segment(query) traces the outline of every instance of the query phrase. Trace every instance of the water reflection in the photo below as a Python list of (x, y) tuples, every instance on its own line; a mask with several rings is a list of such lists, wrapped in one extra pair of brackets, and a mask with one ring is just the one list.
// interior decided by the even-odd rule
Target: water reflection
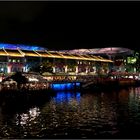
[[(57, 94), (49, 100), (46, 100), (42, 105), (40, 104), (26, 107), (26, 110), (21, 108), (20, 112), (12, 111), (9, 112), (8, 110), (4, 111), (5, 110), (4, 105), (0, 104), (0, 125), (1, 129), (0, 134), (0, 138), (139, 138), (140, 120), (140, 87), (134, 88), (123, 89), (119, 91), (103, 92), (99, 92), (97, 93), (93, 91), (87, 92), (82, 94), (79, 92), (57, 92)], [(10, 110), (14, 110), (16, 109), (11, 107)]]
[(56, 103), (67, 102), (68, 102), (74, 99), (79, 102), (80, 100), (80, 96), (81, 98), (80, 92), (69, 92), (59, 91), (61, 92), (57, 92), (56, 97), (53, 98)]
[(36, 107), (29, 109), (29, 111), (27, 113), (17, 114), (16, 115), (17, 122), (16, 123), (17, 125), (21, 124), (19, 125), (24, 125), (29, 123), (34, 120), (35, 120), (35, 118), (39, 116), (40, 112), (40, 109)]

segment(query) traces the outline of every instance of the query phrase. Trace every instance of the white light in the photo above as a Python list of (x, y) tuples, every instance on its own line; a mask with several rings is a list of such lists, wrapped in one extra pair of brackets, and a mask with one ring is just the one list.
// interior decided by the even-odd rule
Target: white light
[(28, 72), (29, 70), (28, 66), (24, 66), (24, 68), (23, 66), (24, 72)]
[(133, 79), (133, 76), (129, 76), (129, 78)]
[(7, 71), (9, 74), (11, 71), (11, 67), (9, 65)]
[(23, 70), (25, 73), (26, 71), (26, 67), (24, 65)]
[(29, 78), (29, 81), (40, 81), (38, 79), (34, 78)]
[(0, 82), (2, 82), (2, 77), (0, 77)]
[(76, 75), (78, 72), (78, 66), (76, 66)]
[(53, 73), (57, 72), (56, 71), (55, 67), (53, 67)]
[(65, 72), (66, 74), (68, 70), (68, 66), (65, 66)]
[(86, 73), (88, 73), (88, 68), (86, 68)]
[[(20, 118), (19, 118), (19, 115), (17, 114), (17, 122), (16, 122), (18, 124), (20, 123), (22, 125), (28, 124), (28, 121), (33, 121), (34, 119), (39, 116), (40, 113), (39, 108), (32, 108), (29, 110), (29, 113), (24, 113), (20, 115)], [(20, 119), (20, 120), (19, 120)], [(19, 122), (20, 121), (20, 122)]]

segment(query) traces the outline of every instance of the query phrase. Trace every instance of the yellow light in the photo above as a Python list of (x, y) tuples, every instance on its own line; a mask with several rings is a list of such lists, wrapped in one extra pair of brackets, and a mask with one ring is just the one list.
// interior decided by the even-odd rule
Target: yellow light
[[(6, 53), (3, 55), (6, 55), (16, 57), (32, 56), (37, 57), (42, 57), (40, 56), (51, 58), (57, 58), (68, 59), (79, 60), (94, 61), (108, 62), (112, 62), (114, 61), (107, 59), (103, 59), (105, 58), (89, 55), (91, 56), (87, 55), (79, 55), (75, 56), (71, 54), (62, 53), (56, 52), (54, 52), (58, 54), (51, 54), (53, 53), (45, 50), (45, 53), (47, 53), (42, 55), (40, 51), (40, 53), (36, 51), (28, 52), (24, 52), (18, 49), (18, 53), (14, 52), (12, 52), (8, 50), (8, 52), (4, 49), (2, 50)], [(1, 56), (3, 53), (0, 53)], [(44, 53), (43, 51), (42, 53)], [(66, 56), (67, 55), (69, 56)]]

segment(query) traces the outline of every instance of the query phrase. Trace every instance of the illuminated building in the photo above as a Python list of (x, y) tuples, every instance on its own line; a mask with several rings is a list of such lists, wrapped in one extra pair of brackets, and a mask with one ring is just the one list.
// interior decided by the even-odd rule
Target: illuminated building
[(108, 59), (102, 58), (104, 57), (97, 56), (90, 54), (73, 54), (68, 52), (58, 51), (49, 51), (43, 48), (36, 46), (15, 45), (11, 44), (0, 44), (0, 72), (5, 73), (9, 73), (18, 71), (27, 72), (31, 69), (29, 68), (31, 68), (40, 64), (44, 61), (48, 61), (52, 63), (53, 69), (53, 73), (58, 73), (65, 72), (63, 73), (73, 72), (77, 73), (84, 72), (86, 73), (93, 72), (95, 73), (99, 68), (102, 70), (104, 70), (104, 68), (101, 69), (101, 66), (107, 65), (106, 66), (108, 69), (108, 65), (112, 63), (113, 61)]
[[(108, 47), (106, 48), (102, 48), (86, 49), (81, 49), (67, 50), (63, 50), (59, 52), (65, 52), (71, 54), (89, 55), (94, 55), (94, 57), (97, 56), (97, 55), (102, 57), (105, 58), (112, 60), (113, 60), (113, 65), (109, 68), (115, 71), (119, 71), (123, 72), (127, 70), (129, 72), (136, 72), (136, 65), (135, 65), (138, 58), (139, 57), (135, 57), (134, 52), (133, 50), (127, 48), (117, 47)], [(97, 67), (96, 65), (95, 70)], [(105, 62), (104, 64), (106, 64)]]

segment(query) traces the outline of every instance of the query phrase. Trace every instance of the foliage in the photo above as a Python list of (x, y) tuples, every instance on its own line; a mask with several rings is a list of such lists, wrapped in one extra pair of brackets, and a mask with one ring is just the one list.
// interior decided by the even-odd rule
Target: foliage
[(24, 84), (28, 82), (27, 78), (24, 76), (23, 76), (21, 72), (16, 72), (15, 74), (10, 77), (19, 84)]
[(135, 51), (134, 54), (135, 59), (136, 57), (136, 61), (133, 66), (135, 67), (137, 72), (140, 72), (140, 53), (139, 53)]
[(47, 61), (43, 61), (41, 65), (40, 66), (40, 73), (48, 72), (52, 73), (53, 69), (52, 66), (53, 68), (53, 64), (51, 62)]
[(53, 66), (51, 62), (47, 61), (43, 61), (40, 65), (33, 66), (30, 70), (30, 71), (37, 72), (41, 73), (41, 74), (45, 72), (50, 72), (51, 74), (53, 70), (52, 69)]
[(29, 71), (32, 72), (40, 72), (40, 65), (35, 65), (37, 66), (32, 66)]
[(68, 64), (67, 62), (68, 68), (72, 68), (72, 69), (76, 67), (76, 61), (70, 60), (69, 60)]

